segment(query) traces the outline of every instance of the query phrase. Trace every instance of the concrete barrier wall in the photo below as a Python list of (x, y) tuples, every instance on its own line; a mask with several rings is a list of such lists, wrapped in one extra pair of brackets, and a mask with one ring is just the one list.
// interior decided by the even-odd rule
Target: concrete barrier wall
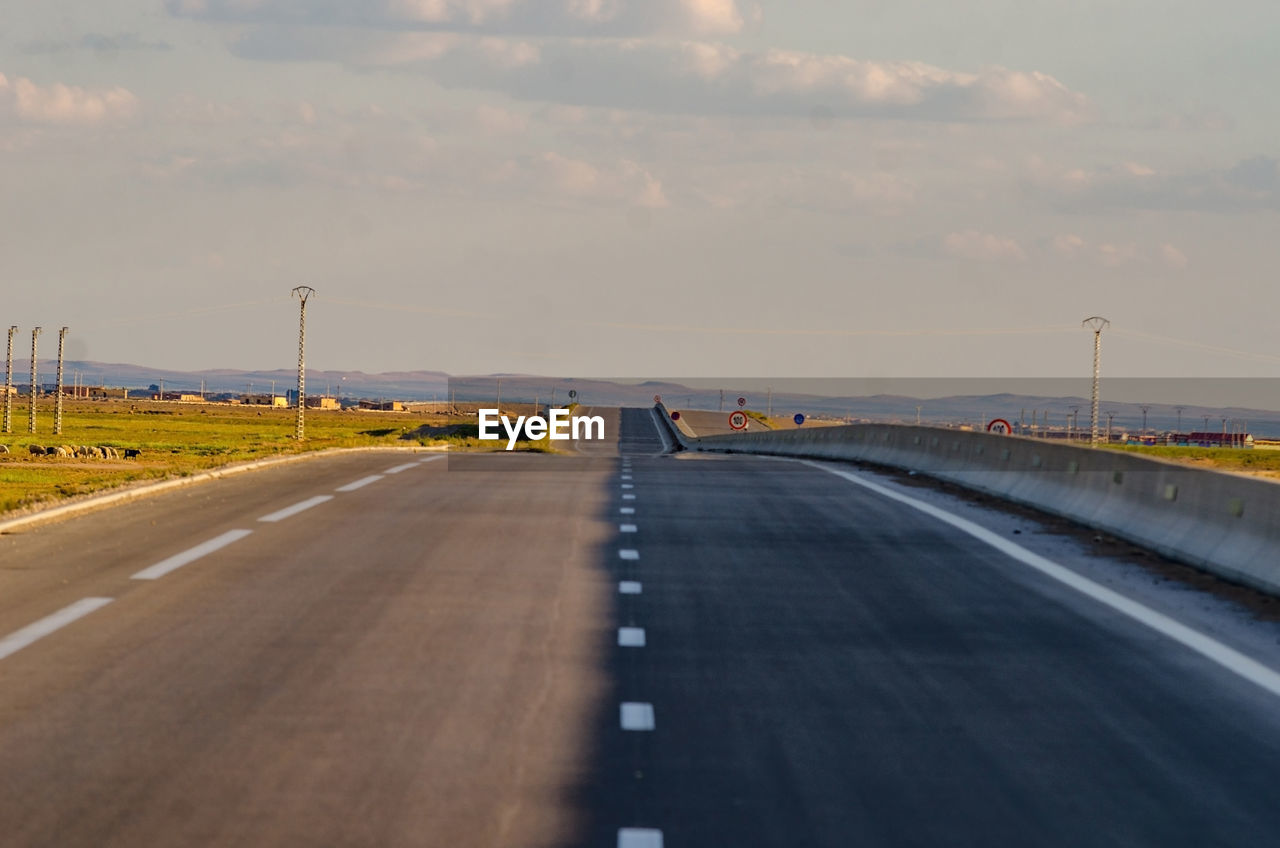
[(658, 408), (675, 441), (687, 450), (863, 461), (914, 471), (1068, 518), (1226, 578), (1280, 595), (1280, 484), (1161, 461), (1129, 453), (1017, 437), (925, 427), (888, 425), (853, 425), (690, 438), (672, 425), (666, 408)]

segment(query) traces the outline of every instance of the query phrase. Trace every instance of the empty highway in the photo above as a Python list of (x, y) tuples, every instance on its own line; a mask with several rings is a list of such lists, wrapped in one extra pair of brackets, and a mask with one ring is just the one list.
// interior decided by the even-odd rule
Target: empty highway
[[(945, 522), (834, 472), (876, 481), (871, 471), (743, 456), (669, 456), (649, 409), (608, 412), (609, 444), (583, 444), (568, 455), (353, 453), (283, 465), (0, 536), (0, 842), (7, 846), (713, 846), (1234, 846), (1272, 844), (1280, 833), (1280, 696), (1234, 669)], [(1261, 623), (1265, 638), (1243, 644), (1229, 627), (1219, 636), (1274, 671), (1280, 647)]]

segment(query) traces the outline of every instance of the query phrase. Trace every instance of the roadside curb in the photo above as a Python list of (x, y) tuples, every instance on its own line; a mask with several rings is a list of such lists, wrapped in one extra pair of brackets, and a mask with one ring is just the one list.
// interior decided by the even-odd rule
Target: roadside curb
[(107, 507), (174, 489), (248, 472), (301, 461), (344, 454), (379, 452), (434, 453), (443, 451), (439, 449), (419, 447), (360, 447), (356, 448), (334, 448), (229, 465), (185, 477), (173, 478), (131, 488), (120, 489), (72, 503), (64, 504), (0, 522), (0, 534), (31, 525), (54, 521), (81, 513)]

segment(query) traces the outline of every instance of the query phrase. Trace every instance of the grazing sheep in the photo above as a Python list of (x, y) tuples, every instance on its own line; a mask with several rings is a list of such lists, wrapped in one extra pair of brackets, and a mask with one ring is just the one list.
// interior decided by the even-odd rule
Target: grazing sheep
[(29, 450), (32, 455), (38, 456), (42, 456), (46, 454), (46, 449), (42, 446), (34, 444), (29, 446)]
[[(51, 453), (58, 458), (65, 458), (69, 456), (66, 449), (60, 446), (51, 448)], [(50, 454), (50, 451), (45, 452)]]
[(10, 452), (8, 446), (4, 445), (0, 445), (0, 454), (9, 454)]
[(142, 452), (138, 449), (125, 448), (124, 453), (124, 459), (139, 458)]

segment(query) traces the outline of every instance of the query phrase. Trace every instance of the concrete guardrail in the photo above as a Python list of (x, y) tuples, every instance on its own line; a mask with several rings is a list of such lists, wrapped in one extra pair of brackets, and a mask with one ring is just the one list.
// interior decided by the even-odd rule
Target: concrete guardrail
[(672, 424), (668, 411), (660, 404), (657, 409), (677, 443), (685, 450), (756, 454), (865, 462), (913, 471), (1070, 519), (1222, 577), (1280, 596), (1280, 484), (1187, 466), (1128, 453), (1019, 437), (918, 426), (856, 425), (722, 435), (691, 438)]

